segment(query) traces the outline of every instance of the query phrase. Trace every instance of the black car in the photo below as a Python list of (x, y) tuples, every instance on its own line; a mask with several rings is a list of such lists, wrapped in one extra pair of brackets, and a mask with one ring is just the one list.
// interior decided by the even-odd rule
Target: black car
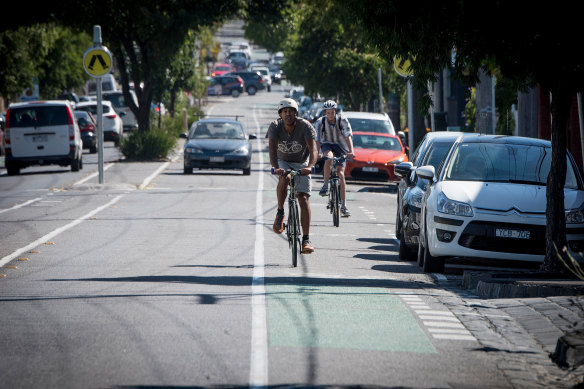
[(418, 249), (421, 202), (428, 182), (424, 179), (417, 176), (415, 170), (416, 166), (432, 165), (437, 170), (453, 143), (464, 133), (460, 132), (452, 132), (438, 131), (428, 133), (419, 145), (412, 156), (410, 162), (403, 162), (395, 166), (394, 170), (397, 175), (403, 178), (398, 184), (396, 222), (396, 237), (400, 240), (399, 253), (400, 260), (416, 260)]
[(246, 91), (249, 95), (253, 95), (259, 90), (266, 89), (265, 81), (257, 72), (249, 71), (237, 71), (235, 72), (231, 72), (226, 75), (236, 75), (242, 78), (244, 82), (244, 87)]
[(208, 95), (212, 96), (215, 95), (231, 95), (234, 97), (238, 97), (244, 90), (244, 82), (242, 78), (235, 75), (222, 75), (211, 78), (209, 87), (208, 88)]
[(89, 149), (91, 154), (97, 153), (97, 123), (93, 116), (90, 112), (86, 111), (78, 110), (73, 111), (77, 120), (81, 135), (81, 138), (83, 142), (83, 149)]

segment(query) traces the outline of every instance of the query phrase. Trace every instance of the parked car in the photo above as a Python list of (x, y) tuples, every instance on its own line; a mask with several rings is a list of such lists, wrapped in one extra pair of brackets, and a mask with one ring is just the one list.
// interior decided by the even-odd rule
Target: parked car
[(398, 136), (379, 133), (371, 133), (354, 131), (352, 137), (355, 155), (354, 159), (346, 161), (345, 178), (350, 179), (395, 183), (401, 179), (394, 174), (394, 166), (401, 162), (409, 160), (405, 150)]
[(235, 120), (222, 118), (201, 119), (192, 125), (188, 134), (181, 134), (181, 138), (187, 139), (184, 146), (184, 174), (192, 174), (194, 168), (203, 169), (241, 169), (244, 175), (250, 175), (251, 169), (252, 147), (250, 139), (257, 139), (254, 134), (248, 136), (241, 122)]
[(263, 78), (257, 72), (251, 71), (238, 71), (234, 72), (228, 73), (228, 75), (236, 75), (242, 78), (244, 82), (244, 87), (246, 91), (249, 95), (254, 95), (259, 90), (266, 89), (266, 84)]
[(279, 65), (273, 64), (269, 64), (267, 65), (270, 71), (272, 79), (272, 83), (275, 84), (281, 84), (283, 78), (283, 72)]
[(84, 149), (88, 149), (92, 154), (97, 152), (97, 122), (91, 113), (86, 111), (79, 110), (75, 110), (74, 112), (80, 131)]
[(227, 75), (218, 76), (211, 78), (209, 87), (208, 88), (208, 95), (212, 96), (227, 95), (231, 95), (234, 97), (238, 97), (244, 90), (244, 82), (242, 78), (238, 76), (226, 74)]
[[(104, 92), (102, 95), (103, 100), (111, 101), (114, 109), (122, 119), (123, 124), (123, 128), (125, 131), (138, 130), (138, 122), (136, 117), (127, 103), (124, 96), (122, 91), (118, 91), (114, 92)], [(130, 89), (130, 95), (137, 107), (138, 105), (138, 101), (134, 91)]]
[(71, 171), (78, 171), (83, 168), (82, 157), (83, 144), (78, 124), (74, 117), (72, 105), (67, 101), (37, 101), (35, 102), (13, 103), (9, 107), (6, 113), (5, 134), (5, 165), (8, 175), (19, 175), (21, 169), (34, 165), (50, 165), (71, 166)]
[(268, 67), (264, 66), (253, 65), (250, 68), (251, 71), (255, 71), (259, 73), (262, 78), (264, 79), (267, 90), (269, 93), (271, 90), (272, 80), (270, 71)]
[(416, 260), (418, 251), (421, 202), (428, 181), (416, 175), (416, 166), (431, 165), (437, 170), (448, 151), (458, 137), (463, 136), (464, 132), (454, 132), (438, 131), (427, 133), (414, 152), (410, 161), (401, 163), (395, 166), (394, 170), (396, 174), (402, 177), (397, 186), (396, 237), (400, 240), (399, 257), (402, 260)]
[(237, 70), (246, 70), (249, 64), (249, 58), (247, 54), (243, 51), (230, 51), (227, 58), (228, 58), (229, 63)]
[(356, 111), (344, 111), (342, 115), (348, 119), (353, 131), (384, 133), (392, 135), (396, 135), (394, 127), (388, 115), (383, 113), (360, 112)]
[(230, 72), (235, 71), (234, 67), (230, 64), (226, 63), (216, 63), (213, 67), (211, 75), (213, 77), (223, 75)]
[[(123, 122), (120, 116), (116, 113), (111, 102), (103, 99), (102, 104), (102, 121), (104, 141), (113, 141), (116, 147), (123, 138)], [(87, 111), (96, 117), (98, 108), (96, 100), (89, 102), (84, 102), (77, 104), (76, 109)]]
[[(469, 135), (459, 138), (453, 145), (438, 172), (432, 165), (417, 167), (416, 174), (430, 181), (422, 200), (419, 255), (423, 255), (422, 264), (425, 272), (443, 272), (448, 257), (484, 258), (536, 262), (544, 262), (546, 247), (546, 184), (551, 165), (551, 141), (531, 138), (490, 135)], [(573, 158), (568, 152), (564, 195), (567, 247), (571, 255), (584, 251), (584, 184)]]
[(229, 46), (228, 50), (229, 52), (236, 51), (241, 51), (245, 53), (248, 59), (251, 59), (251, 48), (248, 42), (240, 41), (238, 42), (234, 42)]

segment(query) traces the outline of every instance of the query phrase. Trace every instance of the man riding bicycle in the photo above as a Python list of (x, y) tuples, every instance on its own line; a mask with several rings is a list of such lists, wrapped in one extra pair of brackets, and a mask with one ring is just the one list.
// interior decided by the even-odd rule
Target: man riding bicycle
[(317, 149), (315, 141), (315, 130), (307, 120), (297, 117), (298, 111), (298, 105), (295, 100), (287, 98), (280, 101), (278, 112), (280, 118), (271, 123), (268, 130), (270, 163), (274, 169), (275, 173), (279, 175), (279, 180), (277, 188), (277, 213), (273, 227), (274, 232), (278, 234), (282, 233), (284, 229), (284, 206), (290, 179), (285, 172), (290, 169), (301, 170), (302, 175), (297, 176), (297, 196), (300, 209), (300, 216), (303, 235), (301, 252), (306, 255), (315, 251), (309, 239), (309, 234), (311, 213), (309, 201), (311, 189), (311, 170), (317, 159)]
[[(353, 151), (352, 134), (352, 130), (348, 120), (337, 114), (337, 104), (334, 100), (329, 100), (324, 103), (325, 115), (315, 121), (316, 139), (317, 146), (319, 150), (319, 160), (323, 156), (330, 157), (339, 157), (345, 155), (350, 158), (355, 156)], [(343, 161), (336, 164), (337, 173), (340, 179), (341, 199), (341, 213), (343, 217), (349, 217), (350, 213), (346, 205), (346, 183), (344, 174), (346, 162)], [(319, 192), (319, 196), (328, 196), (329, 189), (328, 185), (332, 167), (332, 160), (326, 160), (323, 171), (324, 183)]]

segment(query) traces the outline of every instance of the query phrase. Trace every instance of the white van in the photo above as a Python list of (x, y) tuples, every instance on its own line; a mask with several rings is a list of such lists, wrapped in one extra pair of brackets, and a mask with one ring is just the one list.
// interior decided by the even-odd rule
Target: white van
[[(112, 74), (108, 74), (101, 77), (102, 92), (120, 91), (120, 87)], [(96, 78), (86, 82), (85, 87), (85, 95), (89, 96), (90, 95), (96, 95), (97, 91), (97, 87)]]
[(82, 155), (83, 145), (77, 121), (74, 115), (74, 111), (69, 101), (36, 101), (10, 104), (6, 113), (6, 124), (4, 144), (6, 153), (5, 164), (8, 175), (19, 175), (20, 169), (34, 165), (50, 165), (71, 166), (71, 171), (79, 171), (82, 167)]

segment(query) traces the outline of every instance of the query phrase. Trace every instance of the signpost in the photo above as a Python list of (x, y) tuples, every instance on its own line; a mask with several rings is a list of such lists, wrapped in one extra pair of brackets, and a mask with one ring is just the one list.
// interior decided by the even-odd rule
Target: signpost
[(112, 62), (112, 55), (106, 47), (102, 46), (101, 33), (101, 29), (99, 25), (95, 25), (93, 31), (93, 41), (94, 45), (85, 52), (83, 59), (83, 65), (86, 72), (91, 76), (96, 78), (97, 108), (98, 140), (98, 155), (99, 177), (99, 183), (104, 184), (104, 167), (103, 144), (103, 117), (102, 94), (102, 87), (101, 78), (111, 72)]
[(408, 58), (404, 59), (400, 57), (394, 57), (394, 68), (399, 75), (408, 79), (407, 84), (407, 94), (408, 124), (408, 142), (410, 153), (410, 157), (414, 150), (414, 130), (413, 99), (413, 92), (411, 78), (414, 74), (413, 69), (411, 65), (412, 59)]

